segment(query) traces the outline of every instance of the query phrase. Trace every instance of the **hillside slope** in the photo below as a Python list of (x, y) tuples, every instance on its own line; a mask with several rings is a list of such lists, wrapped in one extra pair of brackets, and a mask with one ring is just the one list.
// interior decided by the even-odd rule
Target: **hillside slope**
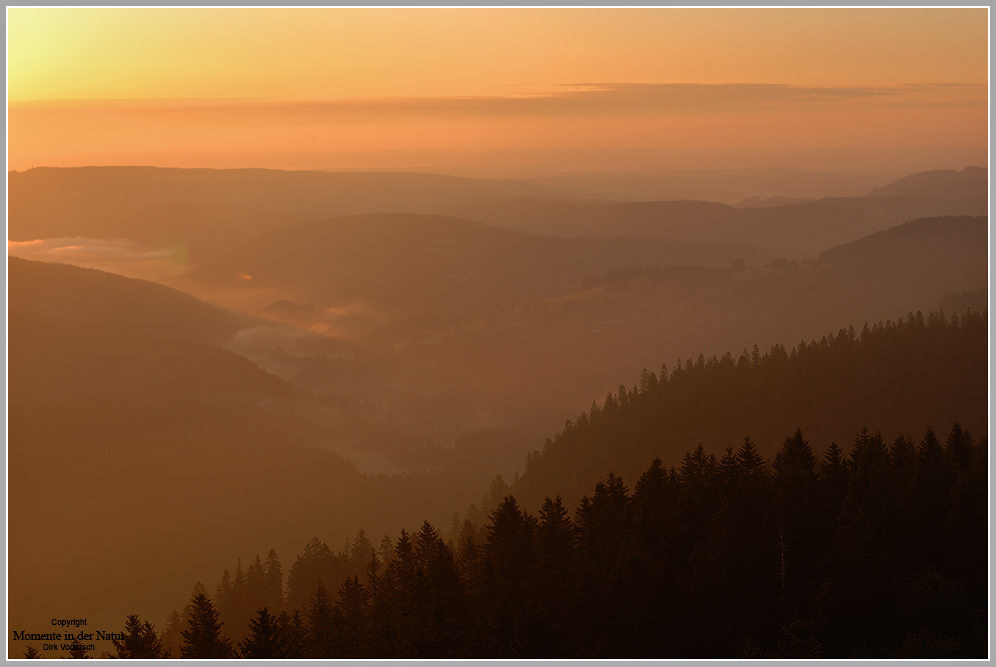
[(172, 340), (125, 331), (88, 320), (50, 317), (32, 312), (12, 309), (8, 311), (8, 344), (11, 351), (8, 372), (11, 402), (31, 397), (52, 400), (69, 397), (126, 397), (149, 400), (180, 396), (196, 396), (204, 398), (269, 397), (297, 398), (307, 394), (263, 370), (244, 357), (213, 346), (180, 340)]
[(32, 261), (12, 256), (8, 258), (8, 309), (48, 317), (75, 319), (145, 335), (207, 343), (222, 342), (232, 337), (239, 328), (246, 325), (246, 318), (204, 303), (189, 295), (153, 282), (127, 278), (111, 273), (61, 264)]

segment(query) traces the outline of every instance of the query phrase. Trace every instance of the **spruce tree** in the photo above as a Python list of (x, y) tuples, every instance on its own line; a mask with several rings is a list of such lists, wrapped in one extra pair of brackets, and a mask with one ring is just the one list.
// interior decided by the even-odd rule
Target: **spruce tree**
[(555, 500), (546, 499), (539, 513), (539, 523), (537, 532), (538, 590), (538, 613), (551, 631), (540, 638), (540, 656), (552, 658), (564, 655), (569, 648), (568, 639), (572, 634), (572, 625), (569, 621), (570, 612), (574, 607), (574, 600), (571, 594), (575, 544), (573, 525), (559, 495)]
[(122, 640), (112, 640), (118, 659), (161, 659), (170, 657), (170, 652), (163, 647), (163, 643), (152, 624), (148, 621), (142, 622), (137, 614), (132, 614), (127, 617), (124, 633), (126, 637)]
[(182, 630), (187, 626), (187, 622), (176, 609), (172, 609), (168, 615), (161, 635), (161, 639), (163, 650), (172, 657), (178, 656), (180, 652), (180, 647), (183, 641)]
[(286, 630), (281, 628), (276, 618), (268, 612), (268, 608), (264, 607), (257, 612), (257, 616), (249, 621), (249, 635), (239, 644), (239, 650), (242, 658), (249, 659), (281, 659), (290, 658), (288, 644), (288, 634)]
[[(232, 634), (237, 643), (243, 639), (254, 614), (264, 607), (269, 608), (269, 584), (267, 580), (265, 567), (258, 553), (253, 562), (246, 571), (246, 590), (240, 616), (242, 621), (239, 626), (240, 632)], [(275, 611), (279, 611), (279, 607), (274, 607)]]
[(69, 655), (71, 659), (89, 659), (92, 657), (87, 654), (86, 645), (75, 640), (71, 645)]
[(371, 553), (374, 553), (374, 547), (370, 540), (367, 538), (364, 530), (360, 529), (354, 538), (352, 547), (349, 554), (349, 570), (352, 575), (363, 575), (370, 560)]
[(221, 634), (222, 623), (218, 621), (218, 613), (205, 593), (199, 593), (191, 602), (191, 609), (189, 619), (189, 628), (182, 631), (184, 642), (180, 650), (181, 657), (185, 659), (219, 659), (236, 657), (230, 640)]
[(477, 533), (477, 528), (470, 520), (466, 518), (460, 533), (458, 547), (458, 568), (464, 588), (472, 597), (478, 592), (480, 585), (482, 556), (481, 549), (476, 544), (474, 538)]
[(295, 610), (292, 616), (287, 614), (285, 610), (278, 619), (278, 623), (286, 635), (287, 659), (303, 659), (306, 655), (306, 648), (307, 630), (304, 619), (299, 611)]
[(320, 579), (310, 599), (305, 612), (306, 624), (306, 657), (321, 659), (335, 658), (335, 645), (333, 615), (333, 602)]
[(282, 567), (275, 551), (270, 548), (265, 564), (266, 592), (266, 607), (276, 612), (283, 609), (284, 603)]
[(491, 524), (488, 528), (488, 541), (484, 548), (484, 574), (483, 591), (490, 604), (485, 619), (486, 657), (519, 658), (529, 655), (528, 625), (532, 617), (526, 603), (532, 593), (530, 572), (534, 547), (533, 523), (512, 496), (506, 496), (490, 516)]
[(806, 582), (812, 581), (819, 537), (815, 520), (818, 513), (816, 474), (816, 460), (808, 443), (798, 428), (792, 438), (786, 438), (774, 461), (774, 477), (775, 529), (777, 533), (779, 596), (779, 605), (783, 624), (791, 616), (799, 612), (812, 593)]
[(347, 658), (362, 658), (366, 648), (369, 617), (368, 601), (369, 593), (359, 581), (359, 577), (355, 576), (345, 580), (338, 593), (339, 599), (335, 606), (336, 623), (339, 637), (339, 649), (340, 657)]

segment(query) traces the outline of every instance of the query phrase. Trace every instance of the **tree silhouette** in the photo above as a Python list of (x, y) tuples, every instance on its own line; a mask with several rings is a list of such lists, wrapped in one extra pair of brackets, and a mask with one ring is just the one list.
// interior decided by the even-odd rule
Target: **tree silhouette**
[(533, 555), (533, 521), (521, 510), (513, 496), (506, 496), (491, 514), (491, 524), (488, 528), (488, 541), (484, 549), (484, 594), (489, 603), (485, 623), (485, 634), (490, 644), (487, 650), (488, 657), (523, 657), (528, 655), (530, 640), (528, 630), (531, 614), (527, 603), (532, 594), (530, 572)]
[(205, 593), (198, 593), (191, 602), (191, 610), (188, 619), (189, 627), (182, 631), (184, 642), (180, 650), (181, 657), (187, 659), (218, 659), (236, 657), (230, 640), (221, 634), (222, 623), (218, 621), (218, 613), (214, 606)]
[(180, 648), (183, 642), (182, 630), (187, 626), (187, 622), (176, 609), (172, 609), (168, 615), (161, 636), (163, 650), (167, 652), (170, 656), (178, 656), (180, 653)]
[(249, 634), (239, 645), (239, 650), (242, 658), (251, 659), (282, 659), (291, 657), (288, 642), (287, 632), (279, 626), (276, 618), (265, 607), (257, 611), (256, 618), (251, 619), (249, 625)]
[(170, 651), (164, 648), (162, 641), (149, 621), (142, 622), (137, 614), (127, 616), (123, 640), (111, 640), (117, 653), (116, 657), (122, 659), (161, 659), (170, 657)]
[(327, 659), (336, 657), (335, 633), (333, 622), (333, 602), (321, 580), (319, 580), (310, 599), (305, 612), (306, 630), (306, 657), (321, 659)]
[(69, 655), (71, 659), (88, 659), (92, 657), (87, 654), (86, 645), (75, 640), (71, 645)]
[(356, 575), (345, 580), (338, 593), (338, 600), (335, 606), (335, 622), (338, 638), (339, 657), (346, 658), (361, 658), (366, 651), (369, 618), (368, 605), (369, 594)]
[(286, 635), (287, 659), (301, 659), (306, 657), (307, 628), (304, 619), (299, 611), (295, 610), (293, 615), (289, 615), (284, 611), (278, 619), (278, 623)]
[(281, 564), (274, 549), (270, 549), (265, 562), (265, 572), (266, 588), (265, 601), (266, 607), (276, 612), (283, 609), (284, 602), (283, 585), (283, 577)]
[(547, 498), (539, 511), (539, 524), (536, 533), (537, 562), (538, 616), (551, 631), (541, 636), (539, 654), (545, 657), (555, 657), (564, 655), (570, 645), (570, 638), (573, 634), (570, 616), (575, 603), (572, 589), (575, 552), (575, 541), (574, 526), (561, 499), (558, 495), (554, 500)]

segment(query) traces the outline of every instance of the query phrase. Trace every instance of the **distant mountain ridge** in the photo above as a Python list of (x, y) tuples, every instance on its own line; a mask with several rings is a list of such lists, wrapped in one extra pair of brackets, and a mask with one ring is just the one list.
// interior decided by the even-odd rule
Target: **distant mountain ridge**
[(960, 171), (952, 170), (936, 170), (917, 173), (900, 179), (888, 185), (869, 191), (866, 196), (871, 197), (904, 196), (933, 199), (965, 199), (986, 197), (988, 193), (988, 169), (976, 166), (969, 166)]
[(985, 199), (955, 200), (930, 200), (894, 196), (890, 197), (828, 198), (812, 202), (764, 207), (734, 207), (724, 204), (696, 201), (678, 201), (587, 204), (551, 201), (512, 201), (455, 207), (450, 214), (485, 223), (537, 234), (585, 237), (641, 237), (689, 241), (721, 240), (779, 248), (790, 258), (812, 257), (825, 249), (916, 218), (943, 215), (983, 214), (987, 211)]
[[(230, 244), (302, 221), (371, 213), (445, 214), (530, 233), (561, 236), (643, 236), (674, 240), (718, 240), (779, 248), (791, 258), (811, 257), (824, 249), (915, 218), (942, 215), (980, 215), (988, 212), (986, 170), (977, 167), (912, 175), (859, 197), (827, 197), (813, 201), (799, 201), (794, 189), (779, 195), (763, 188), (764, 197), (731, 205), (697, 201), (706, 197), (693, 187), (698, 177), (677, 181), (691, 188), (664, 191), (643, 200), (584, 191), (585, 179), (492, 180), (403, 172), (332, 172), (253, 169), (226, 170), (137, 167), (87, 167), (79, 168), (40, 168), (8, 174), (8, 239), (22, 241), (79, 236), (100, 239), (125, 238), (155, 247), (183, 246), (194, 263), (218, 257)], [(791, 178), (778, 169), (740, 175), (748, 185), (758, 178)], [(805, 174), (808, 183), (820, 175)], [(643, 177), (621, 174), (618, 179)]]

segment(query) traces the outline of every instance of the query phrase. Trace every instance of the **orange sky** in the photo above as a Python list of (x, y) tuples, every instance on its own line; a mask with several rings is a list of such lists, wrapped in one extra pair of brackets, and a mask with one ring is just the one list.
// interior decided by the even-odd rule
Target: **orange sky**
[(689, 9), (21, 9), (8, 9), (8, 162), (11, 169), (88, 164), (158, 164), (166, 166), (221, 166), (433, 168), (506, 154), (520, 154), (519, 170), (581, 169), (564, 156), (580, 149), (627, 151), (754, 151), (760, 156), (814, 148), (882, 151), (906, 148), (985, 147), (988, 142), (987, 9)]

